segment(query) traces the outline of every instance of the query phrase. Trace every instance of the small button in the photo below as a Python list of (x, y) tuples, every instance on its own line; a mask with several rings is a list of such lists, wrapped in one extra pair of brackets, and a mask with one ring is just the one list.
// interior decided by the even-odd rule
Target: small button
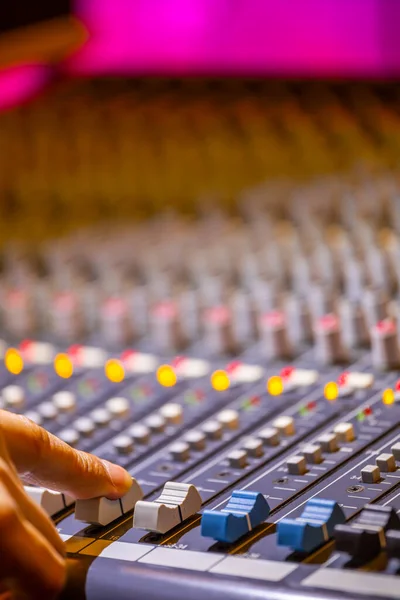
[(322, 434), (317, 440), (317, 442), (321, 447), (323, 452), (330, 453), (335, 453), (338, 449), (338, 435), (334, 433)]
[(157, 433), (161, 433), (165, 430), (166, 422), (163, 416), (159, 414), (153, 414), (155, 415), (150, 415), (146, 420), (146, 424), (150, 429), (152, 432)]
[(392, 454), (386, 453), (384, 453), (379, 455), (376, 459), (376, 463), (379, 468), (381, 472), (392, 472), (396, 471), (396, 465), (395, 458)]
[(132, 426), (129, 430), (129, 434), (136, 443), (141, 444), (147, 444), (150, 439), (150, 431), (148, 427), (139, 423)]
[(296, 456), (298, 455), (290, 457), (287, 461), (286, 464), (289, 474), (294, 475), (302, 475), (307, 472), (306, 461), (304, 456)]
[(122, 418), (128, 416), (130, 412), (130, 403), (126, 398), (122, 397), (113, 397), (108, 400), (105, 404), (106, 409), (110, 412), (112, 416), (118, 418)]
[(57, 408), (52, 402), (48, 401), (46, 401), (39, 405), (37, 409), (42, 418), (46, 420), (50, 420), (54, 419), (58, 416), (58, 412)]
[(167, 403), (160, 409), (160, 413), (167, 422), (171, 424), (178, 425), (182, 422), (183, 414), (183, 410), (182, 406), (176, 403)]
[(72, 411), (76, 408), (76, 397), (72, 392), (68, 391), (60, 391), (53, 395), (52, 399), (54, 404), (57, 408), (59, 410), (63, 412), (67, 412)]
[(246, 450), (249, 455), (256, 458), (262, 457), (264, 453), (263, 442), (261, 439), (255, 438), (248, 438), (243, 445), (243, 449)]
[(95, 429), (95, 425), (92, 419), (88, 417), (82, 417), (78, 419), (73, 423), (74, 428), (80, 433), (78, 434), (89, 437), (88, 436), (92, 435)]
[(355, 440), (355, 434), (353, 424), (344, 422), (337, 424), (334, 428), (334, 433), (336, 433), (338, 437), (340, 442), (351, 442)]
[(361, 474), (362, 482), (365, 483), (372, 484), (376, 483), (380, 481), (380, 470), (378, 466), (374, 465), (367, 465), (361, 469)]
[(237, 449), (239, 450), (234, 450), (230, 452), (227, 458), (231, 467), (236, 468), (242, 468), (246, 467), (247, 463), (247, 452), (244, 450)]
[(25, 417), (29, 418), (32, 421), (38, 425), (41, 425), (43, 421), (43, 419), (41, 415), (38, 412), (34, 411), (29, 411), (25, 413)]
[(79, 440), (79, 436), (78, 432), (74, 429), (70, 428), (71, 429), (65, 429), (58, 433), (58, 437), (63, 441), (71, 446), (73, 446), (77, 444)]
[(169, 451), (172, 459), (180, 462), (184, 462), (189, 459), (190, 455), (190, 448), (188, 443), (182, 441), (178, 441), (169, 447)]
[(285, 436), (290, 436), (295, 434), (295, 428), (294, 421), (293, 417), (283, 415), (279, 417), (273, 422), (273, 426), (282, 434), (287, 435)]
[(190, 448), (195, 450), (200, 451), (204, 450), (206, 443), (206, 438), (205, 434), (201, 431), (196, 430), (192, 430), (187, 432), (184, 437), (185, 441), (189, 444)]
[(9, 385), (4, 387), (2, 391), (2, 397), (6, 406), (12, 408), (19, 408), (23, 406), (25, 399), (25, 393), (22, 387), (17, 385)]
[(113, 445), (115, 450), (120, 454), (129, 454), (132, 452), (134, 447), (133, 442), (130, 436), (126, 435), (120, 435), (113, 439)]
[(232, 409), (226, 409), (217, 414), (217, 419), (222, 426), (228, 429), (237, 429), (239, 425), (239, 415), (237, 411)]
[(111, 414), (107, 409), (103, 408), (99, 408), (92, 411), (91, 415), (90, 415), (97, 427), (98, 426), (105, 426), (109, 424), (112, 418)]
[(398, 442), (391, 447), (391, 451), (394, 456), (396, 461), (400, 461), (400, 442)]
[(206, 436), (211, 439), (216, 440), (221, 438), (222, 436), (222, 428), (221, 424), (216, 421), (211, 420), (207, 422), (202, 425), (202, 429)]
[(307, 463), (312, 464), (320, 464), (323, 460), (321, 446), (312, 444), (309, 444), (302, 449), (301, 453), (305, 458)]
[(258, 437), (262, 440), (263, 444), (270, 446), (275, 446), (279, 445), (279, 433), (277, 429), (276, 428), (268, 427), (257, 433)]

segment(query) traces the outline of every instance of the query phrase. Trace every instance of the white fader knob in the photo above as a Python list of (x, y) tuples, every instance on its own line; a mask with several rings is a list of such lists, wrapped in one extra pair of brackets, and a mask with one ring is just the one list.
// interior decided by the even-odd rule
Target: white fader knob
[(134, 508), (137, 502), (143, 498), (143, 492), (137, 481), (133, 478), (131, 488), (123, 497), (117, 500), (110, 500), (104, 497), (100, 497), (92, 499), (77, 500), (75, 507), (75, 519), (92, 524), (105, 526), (123, 515)]
[(25, 491), (30, 498), (40, 506), (49, 516), (53, 516), (62, 510), (63, 510), (74, 503), (74, 499), (65, 494), (43, 488), (30, 486), (25, 486)]
[(24, 403), (25, 399), (25, 393), (22, 387), (17, 385), (9, 385), (4, 387), (2, 391), (2, 396), (4, 403), (6, 407), (14, 409), (22, 407)]
[(337, 424), (334, 428), (334, 432), (338, 437), (339, 441), (344, 442), (351, 442), (355, 439), (355, 435), (354, 428), (352, 424), (347, 422), (342, 422)]
[(202, 501), (201, 497), (197, 489), (194, 485), (175, 482), (167, 482), (164, 487), (160, 496), (155, 501), (141, 501), (137, 502), (134, 513), (133, 527), (159, 533), (165, 533), (199, 511), (201, 507)]

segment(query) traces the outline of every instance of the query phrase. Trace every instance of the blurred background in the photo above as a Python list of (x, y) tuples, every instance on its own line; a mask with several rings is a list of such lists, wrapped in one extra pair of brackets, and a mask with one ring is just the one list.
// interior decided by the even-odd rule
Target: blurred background
[(29, 9), (19, 0), (0, 7), (0, 238), (38, 239), (99, 220), (147, 215), (172, 206), (190, 213), (216, 199), (229, 210), (234, 208), (243, 189), (271, 180), (302, 179), (334, 173), (357, 178), (361, 173), (391, 170), (396, 166), (400, 149), (399, 88), (396, 82), (400, 73), (400, 3), (394, 0), (177, 0), (57, 0), (35, 3)]

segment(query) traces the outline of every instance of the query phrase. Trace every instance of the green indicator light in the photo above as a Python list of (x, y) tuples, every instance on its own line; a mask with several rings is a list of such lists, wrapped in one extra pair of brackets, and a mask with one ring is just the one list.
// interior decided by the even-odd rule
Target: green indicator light
[(365, 420), (365, 416), (363, 412), (361, 412), (357, 414), (357, 420), (359, 421), (363, 421)]
[(300, 416), (306, 416), (308, 414), (308, 410), (307, 407), (304, 406), (300, 408), (299, 412)]
[(251, 402), (250, 398), (245, 398), (242, 403), (241, 406), (242, 409), (245, 410), (250, 410), (254, 407), (253, 406)]
[(190, 405), (197, 404), (198, 400), (196, 395), (194, 392), (190, 391), (189, 391), (187, 392), (186, 392), (184, 397), (185, 403), (190, 404)]

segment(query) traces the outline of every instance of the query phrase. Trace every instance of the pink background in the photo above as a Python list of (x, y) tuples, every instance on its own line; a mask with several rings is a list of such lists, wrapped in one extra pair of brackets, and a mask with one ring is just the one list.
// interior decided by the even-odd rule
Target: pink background
[(70, 72), (84, 74), (100, 73), (135, 74), (150, 73), (163, 74), (269, 74), (309, 76), (380, 76), (400, 72), (400, 42), (397, 33), (400, 23), (400, 2), (396, 0), (79, 0), (76, 11), (89, 28), (92, 37), (83, 49), (68, 63)]
[[(272, 75), (306, 77), (397, 77), (400, 73), (400, 0), (76, 0), (76, 13), (86, 25), (90, 35), (86, 44), (59, 68), (65, 73), (72, 75), (139, 75), (143, 74), (188, 75)], [(44, 67), (31, 65), (24, 68), (21, 64), (16, 70), (0, 73), (0, 109), (5, 108), (36, 93), (49, 78), (49, 72)]]

